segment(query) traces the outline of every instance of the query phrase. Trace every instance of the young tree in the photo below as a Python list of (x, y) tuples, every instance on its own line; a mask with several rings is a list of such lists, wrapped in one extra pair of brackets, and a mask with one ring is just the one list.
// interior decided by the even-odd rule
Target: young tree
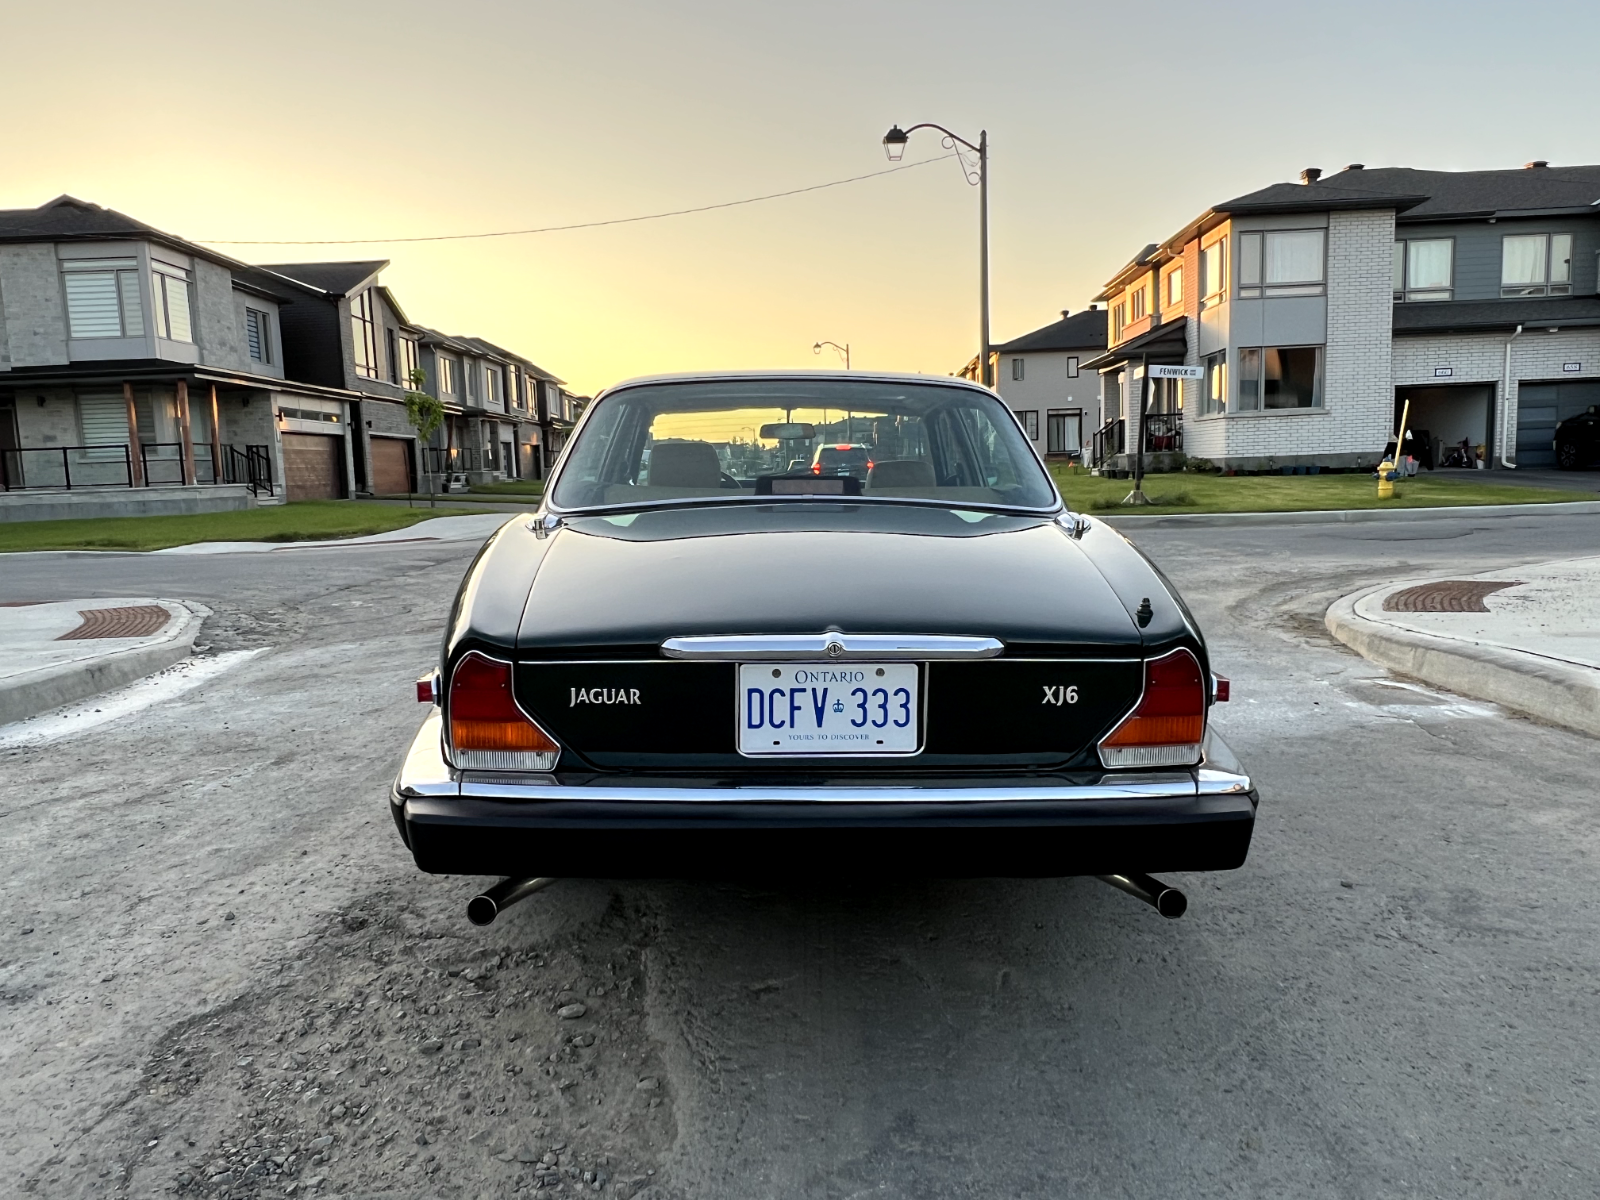
[[(443, 404), (438, 398), (420, 390), (426, 379), (425, 371), (414, 367), (409, 373), (410, 388), (405, 392), (404, 401), (408, 422), (416, 429), (420, 448), (425, 450), (426, 444), (442, 424), (445, 416)], [(432, 483), (432, 472), (426, 469), (427, 460), (425, 452), (423, 458), (425, 475), (427, 479), (431, 506), (436, 506), (435, 490)]]

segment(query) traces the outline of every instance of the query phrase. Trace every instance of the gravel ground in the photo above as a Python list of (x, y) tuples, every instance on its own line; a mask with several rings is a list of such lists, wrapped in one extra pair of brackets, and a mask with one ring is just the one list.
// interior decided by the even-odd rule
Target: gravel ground
[(1182, 879), (1192, 909), (1175, 923), (1088, 879), (769, 887), (563, 880), (478, 931), (463, 916), (477, 881), (417, 874), (388, 821), (383, 791), (420, 716), (409, 683), (430, 661), (465, 548), (306, 553), (272, 567), (226, 556), (177, 565), (128, 556), (12, 559), (0, 600), (160, 592), (214, 608), (200, 642), (217, 651), (273, 647), (173, 701), (49, 744), (0, 752), (0, 1150), (0, 1193), (78, 1196), (499, 1198), (520, 1191), (690, 1197), (1591, 1197), (1600, 1191), (1600, 955), (1593, 741), (1391, 678), (1329, 641), (1320, 614), (1334, 596), (1389, 577), (1484, 570), (1600, 549), (1600, 519), (1467, 518), (1418, 526), (1149, 532), (1140, 538), (1194, 603), (1236, 697), (1217, 719), (1264, 793), (1256, 844), (1243, 871)]

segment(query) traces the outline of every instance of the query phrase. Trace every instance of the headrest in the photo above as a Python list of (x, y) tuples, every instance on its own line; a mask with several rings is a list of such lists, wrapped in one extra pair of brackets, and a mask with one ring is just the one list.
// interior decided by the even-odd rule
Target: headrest
[(648, 474), (648, 485), (654, 487), (719, 488), (721, 480), (721, 467), (715, 449), (710, 443), (702, 441), (658, 442), (652, 446)]
[(932, 464), (918, 459), (876, 461), (868, 474), (867, 489), (882, 488), (930, 488), (938, 486)]

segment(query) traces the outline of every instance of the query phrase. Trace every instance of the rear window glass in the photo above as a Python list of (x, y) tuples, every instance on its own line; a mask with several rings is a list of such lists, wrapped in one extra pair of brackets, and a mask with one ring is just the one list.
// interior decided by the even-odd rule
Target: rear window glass
[(683, 382), (625, 388), (599, 399), (584, 423), (552, 487), (551, 503), (563, 509), (649, 504), (679, 500), (805, 497), (833, 494), (870, 499), (916, 499), (955, 504), (1050, 509), (1058, 503), (1053, 485), (1007, 409), (991, 394), (967, 387), (823, 379)]

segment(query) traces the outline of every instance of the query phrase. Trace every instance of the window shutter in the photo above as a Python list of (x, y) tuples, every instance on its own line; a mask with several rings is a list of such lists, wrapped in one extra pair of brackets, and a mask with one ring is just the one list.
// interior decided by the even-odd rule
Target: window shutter
[(80, 429), (83, 444), (91, 446), (102, 445), (110, 448), (84, 452), (84, 458), (92, 460), (122, 459), (121, 446), (129, 442), (126, 401), (121, 392), (81, 393), (78, 398)]
[(76, 338), (120, 337), (122, 333), (118, 302), (116, 274), (112, 272), (70, 272), (64, 276), (71, 337)]

